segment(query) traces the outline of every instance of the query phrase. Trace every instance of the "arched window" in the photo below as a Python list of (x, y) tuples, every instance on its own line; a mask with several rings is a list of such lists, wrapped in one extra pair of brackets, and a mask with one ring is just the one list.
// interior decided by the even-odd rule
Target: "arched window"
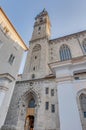
[(86, 54), (86, 39), (84, 39), (83, 42), (82, 46), (83, 46), (84, 51)]
[(85, 94), (81, 94), (79, 98), (80, 99), (80, 103), (82, 112), (84, 118), (86, 118), (86, 95)]
[(35, 101), (32, 97), (31, 100), (29, 102), (28, 107), (30, 108), (34, 108), (35, 106)]
[(72, 56), (71, 57), (71, 53), (69, 47), (67, 45), (63, 44), (60, 48), (59, 54), (60, 52), (60, 57), (61, 61), (68, 60), (70, 60)]

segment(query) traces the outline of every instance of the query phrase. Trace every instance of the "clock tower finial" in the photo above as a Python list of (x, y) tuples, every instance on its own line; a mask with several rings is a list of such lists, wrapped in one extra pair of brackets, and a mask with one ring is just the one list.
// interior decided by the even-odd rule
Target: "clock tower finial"
[(51, 34), (51, 26), (49, 17), (48, 13), (44, 7), (43, 11), (38, 14), (35, 18), (34, 28), (32, 36), (31, 41), (43, 38), (50, 38)]

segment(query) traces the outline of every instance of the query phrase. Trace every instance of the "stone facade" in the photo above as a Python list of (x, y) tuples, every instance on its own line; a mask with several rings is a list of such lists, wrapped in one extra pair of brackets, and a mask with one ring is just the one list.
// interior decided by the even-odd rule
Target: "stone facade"
[[(36, 129), (44, 129), (42, 128), (46, 127), (46, 129), (54, 129), (58, 128), (58, 130), (59, 130), (59, 120), (58, 109), (55, 110), (55, 113), (52, 113), (51, 110), (51, 104), (55, 104), (55, 108), (58, 108), (57, 93), (57, 89), (55, 81), (55, 77), (54, 79), (45, 79), (47, 80), (42, 79), (33, 81), (25, 81), (17, 82), (13, 95), (11, 102), (11, 104), (9, 108), (8, 115), (5, 122), (5, 125), (9, 125), (8, 124), (11, 126), (12, 125), (16, 126), (16, 129), (21, 129), (23, 130), (24, 128), (26, 114), (26, 110), (28, 106), (28, 101), (29, 97), (31, 94), (35, 96), (36, 100), (35, 116), (35, 120), (36, 124), (35, 125)], [(50, 107), (49, 111), (45, 110), (45, 102), (49, 101), (49, 107)], [(45, 95), (45, 91), (48, 86), (49, 90), (49, 94)], [(54, 89), (54, 96), (51, 96), (51, 89)], [(52, 118), (53, 120), (55, 122), (52, 122)]]
[[(34, 130), (85, 130), (86, 128), (86, 73), (86, 31), (84, 31), (73, 34), (59, 38), (55, 39), (50, 39), (51, 31), (51, 26), (47, 10), (43, 10), (35, 19), (34, 28), (32, 36), (29, 47), (29, 52), (28, 52), (24, 70), (23, 74), (19, 77), (19, 81), (17, 80), (12, 98), (10, 103), (10, 107), (9, 107), (7, 116), (5, 122), (3, 127), (2, 125), (2, 130), (8, 129), (13, 130), (11, 129), (20, 130), (29, 130), (27, 129)], [(29, 104), (32, 98), (35, 103), (34, 107), (29, 106)], [(34, 121), (34, 128), (30, 122), (30, 117), (33, 117)]]

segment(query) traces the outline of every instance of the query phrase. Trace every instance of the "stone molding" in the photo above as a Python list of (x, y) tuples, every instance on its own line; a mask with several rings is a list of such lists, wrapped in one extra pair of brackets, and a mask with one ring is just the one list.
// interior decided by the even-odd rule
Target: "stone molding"
[(7, 80), (10, 82), (11, 82), (16, 79), (11, 75), (8, 73), (2, 73), (4, 74), (0, 74), (0, 79), (3, 79), (1, 78), (5, 79), (4, 78)]
[(64, 76), (66, 77), (61, 77), (56, 79), (57, 84), (59, 82), (72, 81), (73, 81), (74, 77), (72, 76)]
[(79, 56), (81, 57), (76, 57), (71, 59), (71, 60), (60, 61), (52, 62), (48, 64), (51, 70), (54, 68), (54, 69), (58, 67), (58, 68), (61, 67), (66, 67), (64, 66), (68, 67), (67, 66), (77, 65), (80, 64), (78, 65), (82, 64), (86, 64), (86, 56)]
[(76, 40), (77, 37), (84, 36), (85, 33), (86, 35), (86, 30), (79, 32), (65, 36), (58, 38), (49, 40), (49, 44), (56, 43), (64, 41), (67, 41), (73, 38), (75, 38)]
[(30, 40), (30, 44), (31, 44), (40, 40), (42, 40), (47, 39), (48, 41), (48, 36), (47, 35), (43, 37), (40, 37), (37, 39)]

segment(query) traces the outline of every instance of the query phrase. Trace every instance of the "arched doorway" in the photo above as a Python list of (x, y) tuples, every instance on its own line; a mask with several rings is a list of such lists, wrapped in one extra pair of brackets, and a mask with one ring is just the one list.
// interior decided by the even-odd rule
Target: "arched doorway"
[(35, 100), (33, 96), (31, 94), (30, 96), (28, 104), (28, 107), (26, 112), (25, 125), (25, 126), (24, 130), (33, 130), (34, 126), (35, 112)]

